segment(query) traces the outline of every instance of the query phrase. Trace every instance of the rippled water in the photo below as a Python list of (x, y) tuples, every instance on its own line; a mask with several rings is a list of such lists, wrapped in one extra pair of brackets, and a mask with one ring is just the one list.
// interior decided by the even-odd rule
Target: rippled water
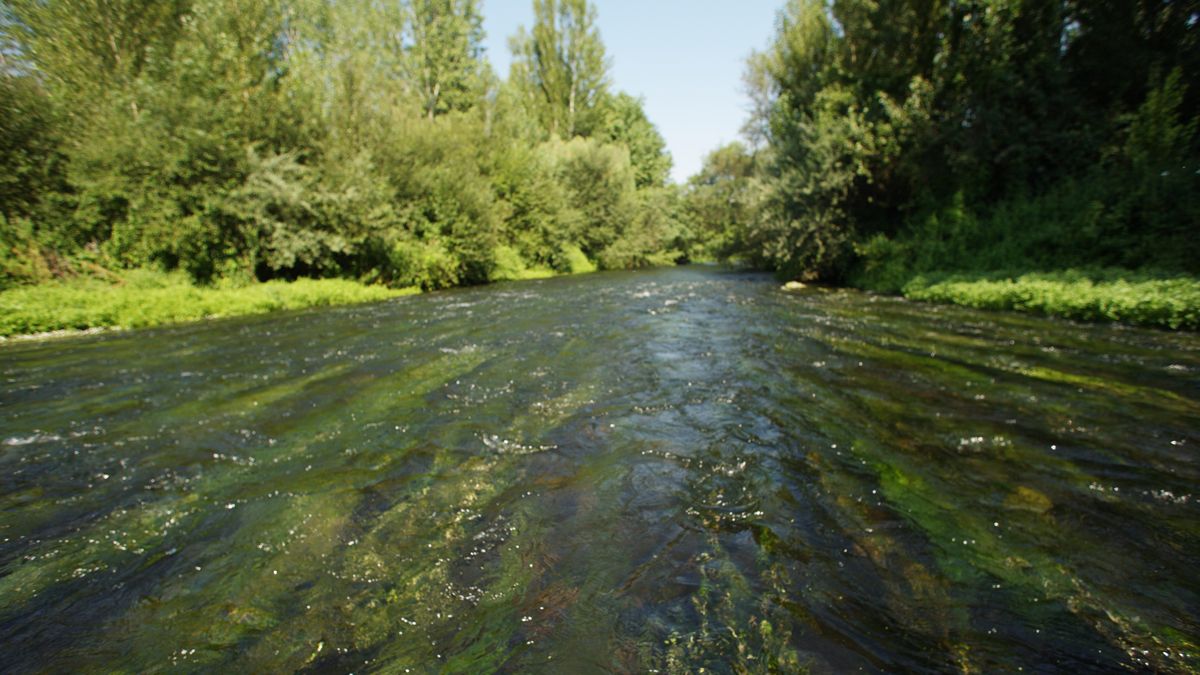
[(1200, 659), (1200, 337), (924, 305), (848, 291), (783, 291), (768, 277), (693, 268), (557, 279), (426, 295), (374, 305), (5, 347), (0, 354), (0, 671), (119, 670), (559, 672), (948, 671), (1196, 670)]

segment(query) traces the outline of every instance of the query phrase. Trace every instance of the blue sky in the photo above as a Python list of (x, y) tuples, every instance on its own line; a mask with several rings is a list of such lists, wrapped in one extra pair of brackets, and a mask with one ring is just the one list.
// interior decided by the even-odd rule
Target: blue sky
[[(736, 139), (746, 117), (747, 102), (740, 83), (744, 60), (751, 50), (764, 48), (772, 34), (775, 16), (784, 0), (593, 0), (597, 8), (599, 30), (612, 63), (611, 76), (615, 88), (644, 98), (647, 115), (663, 135), (674, 160), (673, 178), (680, 183), (699, 170), (704, 155), (719, 145)], [(511, 57), (507, 40), (521, 26), (532, 27), (532, 0), (483, 0), (488, 57), (500, 77), (507, 77)]]

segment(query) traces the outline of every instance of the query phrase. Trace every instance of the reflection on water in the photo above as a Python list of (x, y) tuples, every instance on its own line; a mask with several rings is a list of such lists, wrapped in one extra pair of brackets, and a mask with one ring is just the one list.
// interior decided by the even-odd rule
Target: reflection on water
[(847, 291), (784, 291), (766, 277), (694, 268), (549, 280), (427, 295), (366, 306), (6, 347), (0, 353), (0, 665), (4, 672), (126, 670), (558, 672), (995, 671), (1200, 668), (1200, 454), (1200, 337), (922, 305)]

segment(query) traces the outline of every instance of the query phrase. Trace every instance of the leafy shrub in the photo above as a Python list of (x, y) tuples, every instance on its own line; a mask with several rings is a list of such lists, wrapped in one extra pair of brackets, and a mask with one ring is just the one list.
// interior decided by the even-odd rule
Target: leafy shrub
[(555, 260), (555, 269), (571, 274), (577, 274), (588, 273), (596, 271), (597, 267), (583, 252), (578, 246), (570, 245), (565, 245), (560, 250)]
[(493, 256), (495, 263), (492, 275), (492, 280), (505, 280), (520, 279), (527, 269), (525, 262), (514, 248), (507, 246), (501, 246), (496, 248)]
[(611, 244), (599, 253), (598, 259), (602, 267), (609, 269), (632, 269), (656, 265), (669, 265), (684, 257), (687, 236), (676, 214), (681, 208), (679, 192), (671, 188), (648, 188), (636, 192), (637, 208), (631, 225)]
[(22, 218), (9, 220), (0, 214), (0, 289), (22, 284), (43, 282), (52, 278), (53, 273), (42, 246), (37, 242), (32, 222)]
[(489, 169), (497, 197), (503, 204), (505, 215), (501, 228), (501, 239), (518, 251), (524, 260), (536, 266), (553, 266), (560, 247), (569, 243), (572, 232), (578, 231), (579, 212), (570, 207), (566, 188), (556, 177), (552, 167), (544, 152), (516, 144), (498, 148), (491, 156), (492, 165)]
[(577, 244), (588, 255), (594, 257), (602, 250), (617, 240), (629, 226), (636, 210), (634, 174), (627, 148), (601, 143), (592, 139), (576, 138), (568, 142), (555, 139), (543, 145), (542, 150), (554, 168), (556, 177), (566, 188), (570, 206), (579, 213), (575, 231), (569, 233), (569, 240)]
[(492, 275), (492, 281), (533, 279), (550, 277), (556, 274), (554, 270), (544, 267), (529, 267), (516, 249), (508, 246), (501, 246), (496, 249), (494, 255), (495, 265)]
[(428, 290), (451, 287), (459, 282), (459, 267), (457, 262), (447, 249), (436, 242), (423, 242), (403, 240), (393, 244), (390, 254), (391, 269), (389, 276), (395, 286), (413, 286)]
[(1011, 275), (1001, 273), (918, 276), (903, 287), (904, 296), (917, 300), (951, 303), (986, 309), (1020, 310), (1088, 321), (1108, 320), (1166, 328), (1200, 329), (1200, 279), (1189, 276), (1131, 272), (1119, 269), (1100, 269)]

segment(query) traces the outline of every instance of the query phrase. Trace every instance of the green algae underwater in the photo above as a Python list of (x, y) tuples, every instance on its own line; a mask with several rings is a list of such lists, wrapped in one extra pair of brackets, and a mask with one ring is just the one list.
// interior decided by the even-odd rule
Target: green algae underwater
[(922, 304), (842, 290), (783, 291), (769, 277), (695, 267), (520, 282), (344, 307), (2, 347), (0, 366), (0, 670), (7, 672), (770, 672), (1200, 671), (1200, 336)]

